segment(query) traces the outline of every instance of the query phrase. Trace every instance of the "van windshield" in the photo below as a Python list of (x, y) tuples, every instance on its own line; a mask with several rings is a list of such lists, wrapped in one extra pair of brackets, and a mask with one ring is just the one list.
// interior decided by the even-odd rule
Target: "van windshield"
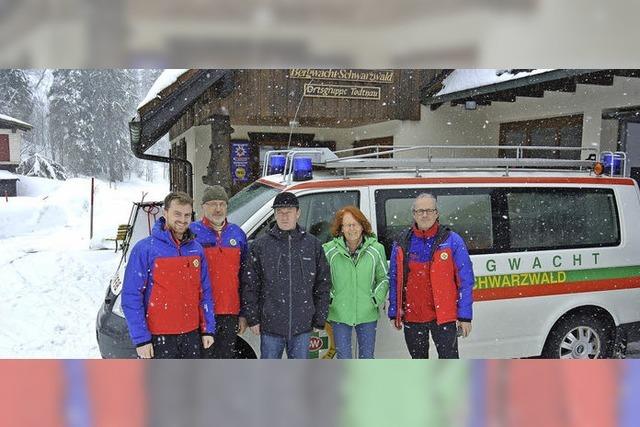
[(228, 221), (235, 224), (240, 225), (244, 224), (255, 212), (278, 194), (280, 190), (258, 182), (253, 183), (236, 194), (229, 200), (228, 209)]

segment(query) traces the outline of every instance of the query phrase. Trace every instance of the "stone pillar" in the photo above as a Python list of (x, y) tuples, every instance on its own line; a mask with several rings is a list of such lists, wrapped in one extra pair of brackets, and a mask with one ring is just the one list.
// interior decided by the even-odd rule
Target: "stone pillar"
[(209, 119), (211, 128), (211, 143), (209, 146), (211, 156), (207, 168), (206, 175), (202, 176), (202, 182), (207, 185), (221, 185), (229, 192), (231, 188), (230, 151), (230, 137), (234, 130), (231, 126), (229, 116), (216, 114)]

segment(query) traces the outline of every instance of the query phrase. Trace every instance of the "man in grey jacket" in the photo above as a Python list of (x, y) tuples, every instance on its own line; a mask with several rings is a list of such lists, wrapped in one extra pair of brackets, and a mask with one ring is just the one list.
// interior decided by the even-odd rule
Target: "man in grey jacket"
[(251, 331), (261, 338), (260, 350), (262, 359), (281, 358), (286, 347), (287, 358), (307, 358), (311, 331), (323, 329), (328, 312), (331, 283), (330, 270), (320, 241), (297, 225), (300, 214), (298, 199), (293, 193), (283, 192), (276, 196), (273, 206), (277, 223), (267, 233), (254, 241), (250, 249), (250, 254), (242, 278), (242, 308), (241, 315), (246, 318)]

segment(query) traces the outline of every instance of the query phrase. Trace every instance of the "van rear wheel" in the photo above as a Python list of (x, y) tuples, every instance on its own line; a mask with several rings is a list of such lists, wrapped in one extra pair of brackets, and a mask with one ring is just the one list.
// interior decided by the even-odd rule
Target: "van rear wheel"
[(612, 331), (605, 322), (594, 313), (573, 313), (564, 318), (555, 325), (548, 337), (542, 355), (545, 358), (574, 359), (587, 359), (610, 358), (613, 350)]

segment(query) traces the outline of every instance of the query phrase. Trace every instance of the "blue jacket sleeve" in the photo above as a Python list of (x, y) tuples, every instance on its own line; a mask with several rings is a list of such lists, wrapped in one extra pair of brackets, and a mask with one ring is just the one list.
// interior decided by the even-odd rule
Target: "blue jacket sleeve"
[(240, 271), (244, 267), (248, 259), (249, 253), (248, 245), (247, 241), (247, 237), (243, 230), (239, 228), (239, 232), (240, 240), (239, 238), (241, 254), (240, 263), (241, 261), (240, 267)]
[(393, 243), (390, 259), (389, 276), (389, 299), (388, 318), (395, 319), (397, 315), (397, 259), (398, 245), (395, 243)]
[(140, 241), (133, 248), (131, 252), (126, 266), (121, 297), (121, 304), (127, 323), (131, 339), (134, 345), (141, 346), (150, 343), (152, 338), (146, 322), (146, 310), (144, 296), (147, 287), (150, 281), (150, 268), (147, 251), (144, 241)]
[(474, 275), (471, 260), (466, 246), (462, 238), (457, 233), (452, 233), (452, 238), (453, 256), (456, 268), (456, 272), (458, 284), (458, 301), (457, 305), (458, 315), (458, 320), (471, 322), (473, 315), (472, 311), (473, 297)]
[(213, 335), (215, 331), (214, 302), (212, 294), (210, 278), (209, 279), (208, 266), (204, 250), (201, 249), (200, 253), (201, 265), (200, 273), (201, 275), (201, 289), (200, 312), (200, 326), (201, 334), (206, 335)]

